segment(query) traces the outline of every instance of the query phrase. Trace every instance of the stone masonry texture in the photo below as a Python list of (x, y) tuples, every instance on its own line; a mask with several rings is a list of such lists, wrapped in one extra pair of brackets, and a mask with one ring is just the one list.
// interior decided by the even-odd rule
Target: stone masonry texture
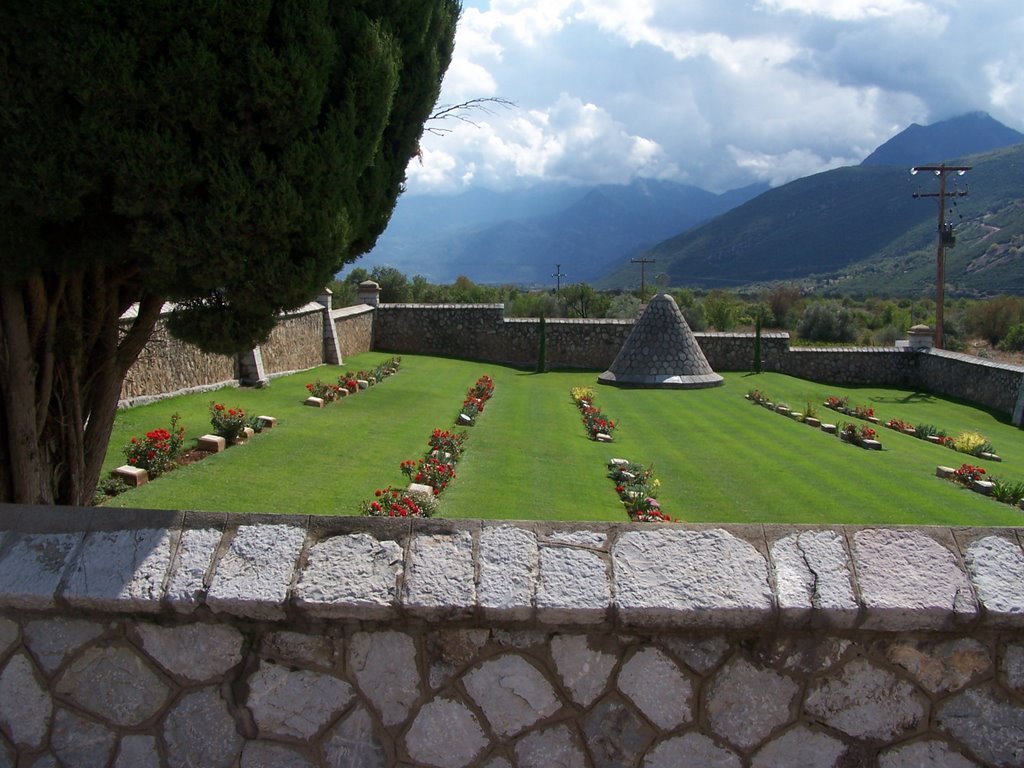
[[(1024, 766), (1024, 631), (1019, 620), (1022, 540), (1015, 530), (743, 526), (723, 527), (457, 521), (309, 520), (276, 516), (240, 516), (220, 530), (202, 526), (209, 517), (56, 509), (0, 506), (0, 766), (215, 766), (576, 767), (954, 766)], [(196, 531), (216, 542), (193, 547)], [(179, 602), (188, 581), (188, 611)]]

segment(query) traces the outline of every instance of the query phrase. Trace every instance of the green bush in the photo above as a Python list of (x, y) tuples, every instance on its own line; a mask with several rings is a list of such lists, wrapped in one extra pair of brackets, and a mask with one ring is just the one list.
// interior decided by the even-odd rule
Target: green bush
[(812, 303), (806, 309), (797, 327), (797, 331), (801, 338), (812, 341), (833, 342), (850, 342), (857, 338), (857, 326), (854, 315), (849, 309), (834, 301)]
[(1024, 352), (1024, 323), (1019, 323), (1011, 328), (999, 343), (998, 348), (1003, 351), (1020, 352)]

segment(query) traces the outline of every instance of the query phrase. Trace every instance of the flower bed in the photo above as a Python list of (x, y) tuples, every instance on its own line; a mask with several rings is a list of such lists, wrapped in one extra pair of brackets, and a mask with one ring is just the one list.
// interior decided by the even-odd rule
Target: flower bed
[(479, 378), (472, 387), (468, 390), (455, 422), (461, 425), (473, 426), (477, 418), (484, 410), (486, 403), (493, 397), (494, 383), (490, 376), (484, 375)]
[[(842, 422), (838, 425), (824, 424), (817, 418), (817, 410), (811, 402), (807, 402), (802, 411), (793, 411), (784, 403), (773, 404), (767, 394), (755, 389), (750, 391), (745, 395), (746, 399), (815, 428), (819, 428), (827, 434), (837, 434), (841, 440), (868, 449), (881, 450), (881, 444), (874, 429), (865, 425), (860, 427), (850, 423)], [(824, 403), (825, 407), (851, 415), (860, 414), (861, 418), (870, 419), (874, 424), (879, 421), (874, 416), (873, 409), (867, 408), (849, 409), (845, 398), (829, 397)]]
[[(375, 490), (374, 498), (362, 503), (360, 510), (363, 515), (393, 517), (430, 517), (437, 512), (437, 498), (456, 477), (455, 466), (463, 455), (468, 435), (465, 431), (453, 431), (436, 427), (427, 440), (427, 449), (421, 458), (402, 461), (399, 466), (400, 471), (410, 479), (410, 485), (405, 489), (397, 489), (390, 486)], [(473, 421), (484, 409), (484, 405), (493, 397), (494, 383), (490, 376), (483, 375), (468, 390), (460, 416), (471, 413)], [(472, 404), (467, 412), (467, 402)]]
[(1015, 482), (1007, 481), (997, 477), (989, 476), (985, 468), (967, 463), (963, 463), (959, 468), (938, 467), (936, 473), (940, 477), (946, 478), (975, 492), (987, 495), (999, 502), (1024, 508), (1024, 482)]
[(656, 497), (661, 482), (654, 478), (652, 468), (623, 459), (613, 459), (609, 461), (608, 477), (615, 481), (615, 490), (632, 522), (672, 522), (671, 518), (662, 510)]
[[(955, 451), (990, 461), (1001, 461), (990, 442), (977, 431), (968, 430), (951, 437), (946, 432), (931, 425), (914, 425), (897, 418), (891, 418), (884, 424), (888, 428), (938, 445), (942, 445)], [(874, 412), (873, 408), (862, 406), (849, 407), (848, 398), (829, 396), (824, 403), (826, 407), (851, 416), (867, 420), (873, 423), (880, 423)]]
[(599, 408), (594, 405), (595, 394), (590, 388), (582, 386), (573, 386), (570, 391), (570, 395), (581, 415), (581, 420), (584, 425), (590, 439), (601, 442), (610, 442), (614, 439), (612, 435), (618, 424), (604, 415)]
[(349, 395), (356, 394), (362, 389), (368, 388), (397, 373), (401, 365), (401, 357), (396, 356), (389, 359), (370, 370), (348, 371), (338, 377), (337, 383), (324, 382), (319, 379), (305, 385), (308, 395), (305, 404), (320, 407), (335, 402)]

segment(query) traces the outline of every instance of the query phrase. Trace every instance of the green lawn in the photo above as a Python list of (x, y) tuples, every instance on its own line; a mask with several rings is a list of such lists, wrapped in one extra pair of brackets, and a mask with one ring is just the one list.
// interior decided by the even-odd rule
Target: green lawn
[[(470, 434), (457, 479), (441, 497), (441, 512), (445, 517), (623, 521), (627, 518), (606, 475), (606, 461), (615, 455), (652, 466), (662, 484), (659, 496), (663, 510), (685, 522), (878, 524), (1019, 525), (1024, 513), (934, 477), (936, 464), (955, 466), (970, 458), (879, 427), (883, 452), (866, 451), (747, 402), (742, 396), (754, 386), (795, 408), (812, 401), (826, 420), (833, 414), (819, 406), (827, 395), (849, 395), (851, 404), (872, 405), (880, 418), (932, 424), (951, 433), (976, 428), (990, 440), (1005, 462), (983, 464), (993, 475), (1024, 482), (1024, 434), (1003, 417), (979, 408), (923, 393), (880, 388), (838, 388), (775, 374), (724, 373), (725, 386), (706, 390), (625, 390), (596, 386), (596, 372), (532, 374), (493, 364), (404, 355), (402, 371), (367, 391), (323, 409), (304, 407), (305, 384), (317, 378), (333, 381), (341, 371), (371, 367), (389, 356), (370, 352), (350, 358), (344, 365), (276, 379), (265, 390), (233, 389), (175, 398), (119, 413), (106, 469), (124, 462), (119, 448), (131, 437), (168, 424), (172, 413), (179, 412), (189, 440), (209, 430), (207, 408), (212, 399), (279, 418), (279, 425), (244, 445), (175, 471), (109, 502), (113, 505), (144, 508), (313, 514), (354, 514), (377, 487), (405, 484), (398, 463), (421, 456), (432, 429), (451, 425), (467, 388), (484, 372), (495, 378), (496, 393)], [(597, 405), (620, 425), (610, 446), (588, 440), (568, 392), (576, 384), (593, 386)]]

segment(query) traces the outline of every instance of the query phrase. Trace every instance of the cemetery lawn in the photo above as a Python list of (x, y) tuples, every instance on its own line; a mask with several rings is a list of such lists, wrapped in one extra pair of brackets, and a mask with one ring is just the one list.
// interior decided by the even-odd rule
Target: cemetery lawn
[[(553, 372), (540, 375), (494, 364), (406, 355), (400, 372), (366, 391), (320, 409), (303, 406), (307, 382), (334, 382), (341, 372), (373, 367), (391, 356), (373, 352), (350, 357), (342, 367), (327, 366), (275, 379), (267, 389), (227, 389), (178, 397), (119, 411), (103, 474), (125, 462), (120, 448), (132, 437), (169, 425), (171, 414), (178, 413), (186, 430), (186, 446), (210, 430), (208, 408), (211, 401), (278, 418), (278, 425), (245, 444), (175, 470), (106, 502), (107, 507), (355, 516), (376, 489), (408, 482), (398, 469), (403, 460), (421, 458), (434, 428), (452, 428), (466, 390), (484, 373), (493, 377), (496, 391), (470, 433), (456, 479), (440, 497), (440, 516), (451, 518), (629, 521), (607, 476), (607, 460), (617, 456), (651, 466), (660, 482), (661, 509), (683, 522), (1004, 526), (1024, 523), (1024, 512), (935, 477), (936, 465), (980, 464), (996, 477), (1024, 483), (1024, 435), (1004, 415), (927, 393), (873, 387), (834, 387), (776, 374), (724, 373), (725, 386), (697, 391), (620, 389), (596, 385), (597, 372)], [(931, 424), (951, 434), (975, 429), (989, 439), (1004, 462), (986, 462), (877, 426), (884, 451), (867, 451), (748, 402), (743, 396), (754, 387), (800, 411), (810, 401), (823, 421), (850, 420), (821, 406), (827, 395), (848, 396), (850, 405), (871, 406), (879, 418)], [(619, 425), (612, 445), (589, 441), (568, 391), (575, 385), (589, 385), (596, 393), (595, 405)]]

